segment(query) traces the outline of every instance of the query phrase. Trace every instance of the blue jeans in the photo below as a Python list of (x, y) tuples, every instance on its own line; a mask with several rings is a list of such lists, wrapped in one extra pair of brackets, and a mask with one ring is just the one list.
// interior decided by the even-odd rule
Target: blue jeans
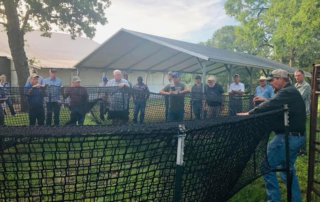
[(59, 125), (60, 111), (60, 104), (57, 102), (47, 102), (47, 113), (46, 124), (47, 126), (51, 126), (52, 120), (52, 113), (54, 113), (54, 123), (57, 127)]
[(32, 126), (36, 124), (36, 121), (40, 127), (41, 124), (42, 125), (44, 125), (45, 115), (44, 107), (40, 105), (36, 105), (32, 106), (29, 106), (29, 120), (30, 126)]
[(137, 120), (139, 112), (140, 112), (140, 124), (142, 124), (144, 120), (145, 115), (146, 101), (144, 100), (136, 100), (135, 106), (134, 109), (134, 120), (133, 118), (134, 123), (137, 123)]
[(197, 101), (193, 101), (192, 106), (195, 117), (197, 120), (201, 119), (202, 103), (202, 101), (198, 102)]
[(184, 117), (185, 110), (184, 112), (184, 110), (176, 111), (170, 111), (170, 109), (168, 112), (168, 116), (167, 121), (170, 122), (179, 122), (183, 121)]
[[(286, 158), (285, 139), (285, 135), (279, 134), (274, 137), (272, 141), (268, 145), (267, 152), (267, 156), (269, 164), (271, 170), (275, 170), (279, 165), (281, 169), (286, 168)], [(304, 136), (298, 137), (289, 135), (290, 155), (290, 167), (293, 173), (292, 190), (292, 202), (301, 202), (302, 198), (298, 180), (296, 173), (296, 170), (294, 166), (298, 155), (299, 150), (306, 140)], [(281, 202), (281, 195), (277, 176), (275, 172), (271, 172), (264, 175), (265, 184), (267, 192), (268, 198), (268, 202)], [(286, 172), (280, 172), (280, 176), (287, 185), (287, 177)]]

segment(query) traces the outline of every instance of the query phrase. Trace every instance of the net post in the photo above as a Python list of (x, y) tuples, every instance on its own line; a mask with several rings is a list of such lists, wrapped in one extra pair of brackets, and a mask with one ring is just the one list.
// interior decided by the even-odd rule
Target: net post
[(285, 136), (286, 154), (286, 165), (287, 183), (287, 201), (290, 202), (292, 201), (292, 172), (290, 168), (290, 156), (289, 139), (289, 132), (290, 134), (289, 127), (289, 108), (287, 104), (285, 104), (284, 107), (285, 111), (284, 114), (285, 132)]
[(177, 149), (176, 166), (175, 186), (174, 197), (174, 202), (179, 202), (181, 199), (181, 188), (182, 184), (183, 166), (184, 147), (184, 141), (186, 136), (186, 132), (185, 125), (181, 124), (179, 126), (179, 132), (177, 136), (176, 136), (178, 139)]

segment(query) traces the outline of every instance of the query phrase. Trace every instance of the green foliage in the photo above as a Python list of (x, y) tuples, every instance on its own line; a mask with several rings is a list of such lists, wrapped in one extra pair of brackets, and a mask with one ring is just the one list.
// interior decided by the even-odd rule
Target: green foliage
[[(35, 0), (17, 0), (15, 1), (18, 12), (22, 32), (27, 32), (36, 28), (45, 33), (41, 36), (50, 37), (50, 32), (54, 28), (58, 28), (60, 31), (70, 33), (73, 39), (74, 37), (84, 35), (90, 38), (93, 38), (96, 30), (94, 26), (99, 23), (103, 25), (107, 23), (107, 19), (105, 16), (105, 9), (110, 6), (111, 2), (108, 0), (41, 0), (43, 1)], [(2, 2), (5, 0), (0, 0), (0, 18), (4, 22), (9, 22), (10, 19), (6, 19)]]
[(226, 13), (230, 16), (234, 17), (241, 24), (236, 29), (236, 41), (240, 41), (251, 46), (253, 50), (248, 49), (247, 53), (255, 55), (259, 55), (265, 57), (278, 61), (288, 65), (310, 70), (311, 65), (318, 57), (320, 47), (318, 26), (319, 24), (320, 4), (319, 0), (248, 0), (244, 1), (240, 0), (228, 0), (225, 5)]

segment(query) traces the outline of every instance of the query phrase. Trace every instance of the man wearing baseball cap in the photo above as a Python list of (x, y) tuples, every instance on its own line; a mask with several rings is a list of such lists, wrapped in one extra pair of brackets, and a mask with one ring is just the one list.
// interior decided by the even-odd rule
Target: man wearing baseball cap
[(72, 84), (71, 86), (67, 88), (66, 93), (63, 94), (63, 98), (65, 99), (69, 97), (70, 97), (70, 112), (71, 110), (70, 119), (70, 124), (72, 125), (76, 125), (78, 121), (78, 126), (83, 126), (84, 124), (86, 113), (86, 106), (89, 101), (89, 96), (87, 90), (84, 86), (80, 85), (81, 80), (79, 76), (74, 76), (72, 79)]
[(163, 89), (161, 89), (159, 93), (163, 95), (169, 96), (169, 105), (168, 116), (167, 121), (170, 122), (179, 121), (183, 121), (185, 112), (184, 109), (184, 94), (188, 93), (191, 91), (190, 90), (185, 83), (180, 82), (180, 75), (177, 71), (172, 73), (173, 83), (171, 84), (166, 85)]
[(242, 112), (242, 95), (243, 95), (245, 90), (245, 86), (244, 84), (240, 82), (240, 76), (239, 74), (235, 74), (234, 77), (234, 83), (231, 83), (229, 89), (229, 115), (232, 116), (236, 115), (236, 113), (241, 112)]
[(25, 91), (24, 91), (27, 97), (28, 104), (29, 108), (29, 122), (31, 126), (35, 125), (37, 121), (39, 126), (40, 125), (44, 125), (45, 115), (44, 107), (43, 106), (43, 99), (45, 95), (44, 86), (43, 86), (38, 83), (39, 81), (39, 77), (37, 74), (33, 73), (30, 77), (30, 84), (26, 84), (25, 87)]
[(47, 92), (46, 105), (47, 110), (46, 119), (46, 124), (47, 126), (51, 126), (52, 119), (52, 115), (54, 112), (54, 122), (55, 126), (59, 126), (60, 110), (60, 100), (61, 102), (60, 96), (61, 92), (62, 82), (58, 77), (57, 79), (57, 70), (55, 69), (50, 69), (49, 72), (49, 77), (45, 79), (44, 80), (44, 84), (46, 87)]
[[(33, 69), (31, 73), (32, 74), (37, 74), (39, 76), (38, 83), (38, 84), (43, 85), (44, 85), (44, 81), (43, 77), (38, 74), (38, 70), (37, 69)], [(32, 77), (28, 77), (26, 84), (27, 86), (27, 84), (31, 84), (30, 80), (31, 78)]]
[[(290, 154), (290, 168), (293, 174), (292, 195), (293, 201), (302, 201), (300, 188), (294, 165), (296, 161), (299, 151), (306, 139), (305, 135), (306, 123), (306, 111), (304, 102), (302, 97), (298, 90), (294, 86), (290, 84), (289, 75), (287, 71), (280, 69), (278, 69), (273, 71), (270, 78), (273, 86), (278, 92), (274, 97), (260, 104), (260, 105), (246, 113), (238, 113), (243, 116), (265, 112), (277, 109), (283, 109), (285, 104), (288, 104), (289, 110), (289, 130), (290, 134), (289, 138)], [(269, 143), (267, 151), (267, 159), (271, 170), (276, 170), (279, 166), (282, 168), (286, 168), (285, 130), (285, 125), (283, 115), (281, 115), (274, 121), (274, 125), (270, 126), (276, 135), (270, 143)], [(281, 196), (278, 179), (275, 172), (271, 172), (264, 175), (265, 184), (267, 191), (268, 201), (281, 201)], [(287, 177), (285, 171), (279, 174), (287, 185)]]
[(193, 111), (196, 119), (199, 120), (201, 117), (202, 108), (203, 104), (203, 85), (201, 81), (201, 77), (199, 75), (195, 77), (196, 82), (191, 89), (191, 98)]
[[(257, 106), (262, 103), (261, 102), (261, 99), (264, 99), (264, 101), (268, 99), (273, 98), (275, 95), (273, 89), (270, 85), (267, 84), (267, 78), (263, 76), (261, 76), (259, 80), (260, 86), (257, 87), (255, 92), (255, 96), (254, 100), (255, 106)], [(259, 99), (260, 101), (258, 101)]]

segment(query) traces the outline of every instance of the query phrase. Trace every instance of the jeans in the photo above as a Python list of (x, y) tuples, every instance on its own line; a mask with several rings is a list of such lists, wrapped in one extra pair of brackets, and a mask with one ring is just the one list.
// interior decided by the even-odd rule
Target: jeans
[[(269, 165), (271, 170), (275, 170), (278, 166), (282, 169), (286, 168), (286, 158), (285, 139), (285, 135), (280, 134), (275, 136), (268, 146), (267, 151), (267, 157)], [(296, 170), (294, 166), (298, 155), (299, 150), (305, 141), (305, 136), (298, 137), (289, 135), (290, 155), (290, 167), (292, 171), (293, 175), (292, 188), (292, 202), (301, 202), (302, 198), (298, 180), (296, 173)], [(265, 184), (267, 192), (268, 198), (268, 202), (281, 202), (281, 195), (277, 176), (275, 172), (271, 172), (264, 175)], [(287, 185), (287, 177), (286, 172), (280, 172), (280, 176)]]
[(208, 106), (208, 110), (207, 114), (208, 118), (213, 118), (221, 116), (221, 106)]
[(57, 102), (47, 102), (47, 109), (46, 124), (47, 126), (51, 126), (52, 120), (52, 113), (54, 113), (54, 123), (57, 127), (59, 125), (60, 111), (60, 104)]
[(184, 117), (185, 110), (184, 112), (184, 110), (176, 111), (170, 111), (169, 109), (168, 114), (168, 116), (167, 121), (170, 122), (179, 122), (183, 121)]
[(106, 114), (108, 109), (106, 107), (105, 101), (101, 101), (100, 104), (100, 119), (103, 121), (105, 121), (105, 114)]
[(9, 97), (6, 101), (7, 104), (10, 110), (11, 114), (11, 115), (15, 115), (16, 113), (14, 109), (13, 104), (10, 98)]
[(38, 124), (39, 125), (44, 125), (45, 115), (45, 111), (43, 106), (39, 105), (34, 105), (36, 106), (29, 106), (29, 120), (30, 126), (32, 126), (36, 124), (36, 120)]
[(77, 121), (79, 126), (83, 126), (84, 124), (86, 113), (86, 106), (84, 105), (71, 105), (70, 108), (71, 112), (70, 117), (71, 115), (71, 119), (70, 124), (72, 125), (76, 125), (77, 123)]
[(140, 112), (140, 124), (142, 124), (144, 120), (145, 115), (146, 101), (144, 100), (136, 100), (135, 106), (134, 109), (134, 123), (137, 123), (137, 120), (139, 112)]
[(200, 101), (193, 101), (192, 104), (193, 111), (196, 119), (199, 120), (201, 119), (202, 105), (202, 101), (198, 102)]

